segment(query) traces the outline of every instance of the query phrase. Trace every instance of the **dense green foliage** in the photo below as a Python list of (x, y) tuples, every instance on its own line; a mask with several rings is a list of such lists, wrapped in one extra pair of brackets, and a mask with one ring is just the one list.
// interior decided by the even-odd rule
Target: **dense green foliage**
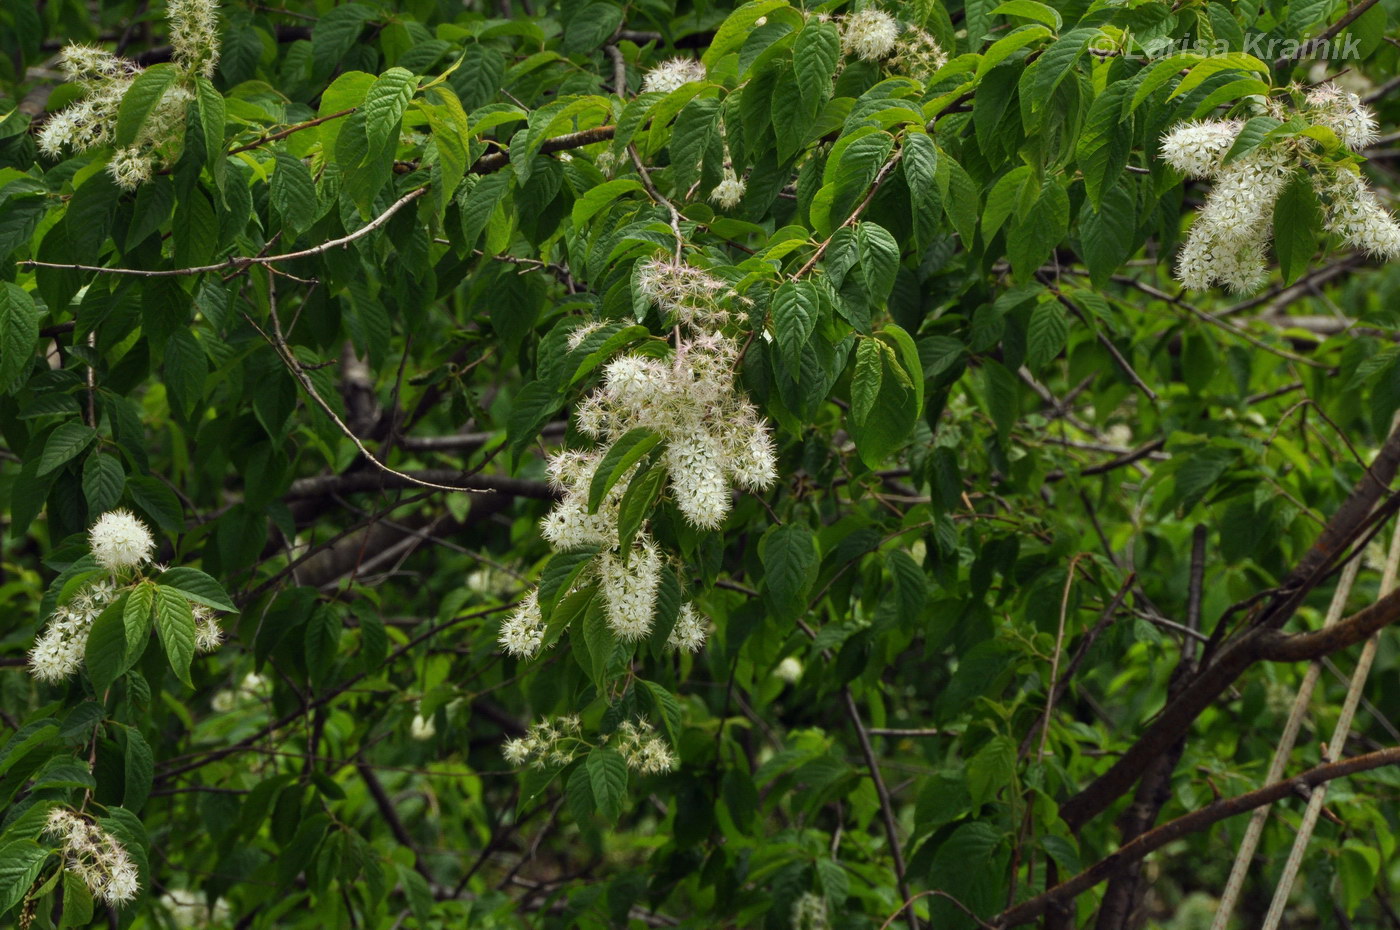
[[(1329, 656), (1286, 775), (1324, 762), (1361, 639), (1400, 614), (1381, 581), (1400, 395), (1400, 275), (1353, 249), (1327, 191), (1357, 170), (1383, 202), (1395, 179), (1395, 2), (917, 1), (886, 7), (898, 24), (837, 3), (383, 0), (224, 1), (213, 26), (193, 0), (52, 0), (0, 8), (0, 491), (6, 546), (0, 578), (0, 920), (36, 927), (844, 927), (1008, 925), (1206, 928), (1249, 816), (1211, 818), (1063, 893), (1035, 898), (1150, 828), (1259, 787), (1309, 662)], [(1375, 763), (1334, 782), (1288, 910), (1288, 927), (1381, 926), (1396, 919), (1400, 773)], [(1220, 180), (1187, 178), (1161, 157), (1163, 137), (1185, 120), (1234, 119), (1222, 165), (1280, 151), (1292, 159), (1254, 234), (1274, 269), (1253, 295), (1181, 289), (1172, 269), (1189, 225)], [(545, 470), (562, 448), (607, 454), (576, 483), (575, 520), (612, 515), (606, 541), (551, 547), (540, 526), (562, 495)], [(1344, 758), (1400, 740), (1399, 655), (1382, 644)], [(1266, 825), (1234, 925), (1260, 926), (1303, 807), (1289, 796)], [(1308, 108), (1307, 88), (1339, 73), (1379, 117), (1381, 139), (1362, 154)], [(90, 874), (61, 855), (96, 825), (130, 856), (141, 892), (110, 908)], [(621, 361), (686, 382), (599, 441), (597, 397), (620, 397)], [(109, 570), (121, 540), (88, 530), (113, 508), (131, 509), (155, 533), (155, 562)], [(695, 419), (752, 443), (748, 479), (725, 446), (723, 469), (683, 443)], [(51, 674), (28, 653), (63, 622), (83, 631), (74, 674)], [(620, 622), (612, 584), (655, 566), (636, 636)], [(1319, 626), (1347, 561), (1361, 564), (1332, 639), (1284, 636)], [(685, 294), (658, 294), (658, 269), (703, 271)], [(1305, 58), (1297, 40), (1322, 34), (1333, 57)]]

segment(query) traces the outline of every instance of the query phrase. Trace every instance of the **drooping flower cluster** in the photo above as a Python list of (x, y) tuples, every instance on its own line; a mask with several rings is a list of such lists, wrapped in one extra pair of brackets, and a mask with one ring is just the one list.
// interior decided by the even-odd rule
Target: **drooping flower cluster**
[(644, 775), (665, 773), (672, 769), (676, 762), (674, 755), (664, 739), (654, 734), (652, 726), (645, 720), (626, 720), (619, 725), (616, 749), (623, 757), (628, 767), (638, 771)]
[(139, 876), (135, 865), (120, 842), (96, 824), (76, 812), (63, 808), (54, 808), (48, 814), (44, 832), (58, 840), (65, 862), (65, 868), (79, 877), (94, 896), (109, 904), (119, 905), (134, 899), (139, 891)]
[(793, 902), (790, 925), (795, 930), (826, 930), (830, 927), (826, 902), (824, 898), (811, 892), (805, 892)]
[(642, 91), (668, 93), (678, 89), (688, 83), (706, 80), (706, 68), (699, 60), (682, 57), (675, 57), (665, 60), (645, 73), (643, 78)]
[(508, 763), (517, 767), (529, 762), (539, 769), (548, 765), (561, 766), (570, 763), (582, 748), (588, 748), (588, 743), (580, 737), (581, 721), (576, 715), (566, 715), (550, 720), (541, 720), (531, 725), (525, 736), (508, 740), (503, 747), (503, 755)]
[(892, 69), (903, 75), (922, 81), (927, 81), (947, 63), (947, 55), (932, 35), (919, 27), (908, 25), (900, 35), (890, 64)]
[(743, 179), (739, 178), (732, 167), (724, 167), (722, 179), (710, 193), (710, 200), (725, 210), (731, 210), (740, 203), (746, 189), (746, 184)]
[[(635, 429), (649, 429), (662, 442), (658, 467), (666, 468), (672, 499), (689, 524), (702, 529), (719, 529), (730, 510), (732, 485), (756, 490), (770, 487), (777, 474), (772, 435), (756, 409), (733, 384), (739, 357), (739, 344), (723, 331), (730, 318), (722, 303), (731, 296), (727, 285), (699, 268), (668, 259), (654, 259), (640, 265), (635, 286), (676, 329), (675, 344), (668, 358), (629, 353), (605, 365), (601, 387), (582, 402), (574, 413), (578, 430), (601, 444), (593, 450), (565, 449), (550, 457), (547, 476), (562, 498), (542, 522), (542, 536), (559, 552), (595, 547), (600, 550), (579, 585), (596, 579), (610, 629), (623, 641), (641, 640), (651, 632), (666, 557), (643, 526), (623, 549), (619, 536), (620, 507), (640, 463), (621, 476), (590, 513), (589, 500), (594, 477), (612, 445)], [(529, 594), (502, 626), (499, 642), (507, 654), (532, 657), (543, 645), (544, 625), (536, 593)], [(690, 605), (684, 605), (667, 641), (674, 648), (696, 651), (704, 641), (706, 624)], [(592, 329), (587, 324), (575, 333), (577, 346)]]
[(897, 21), (887, 13), (879, 9), (867, 8), (846, 16), (842, 24), (841, 35), (841, 45), (844, 52), (868, 61), (882, 61), (894, 53), (900, 33), (900, 27)]
[[(117, 509), (103, 513), (89, 530), (88, 541), (93, 561), (109, 575), (88, 581), (57, 606), (28, 655), (31, 675), (40, 681), (54, 683), (70, 677), (82, 667), (91, 628), (104, 609), (126, 590), (131, 582), (139, 579), (140, 568), (150, 562), (155, 548), (155, 540), (146, 524), (127, 510)], [(196, 650), (202, 654), (214, 651), (222, 643), (223, 633), (214, 611), (204, 605), (191, 602)]]
[(38, 680), (50, 683), (58, 682), (74, 674), (82, 665), (92, 624), (115, 595), (117, 587), (109, 580), (101, 579), (81, 589), (65, 604), (58, 607), (29, 653), (29, 664), (32, 675)]
[(168, 890), (160, 897), (159, 902), (170, 916), (174, 925), (181, 930), (198, 930), (205, 927), (218, 926), (228, 923), (232, 912), (224, 898), (217, 898), (212, 905), (208, 904), (206, 896), (202, 893), (190, 890), (173, 888)]
[[(79, 152), (109, 144), (114, 140), (118, 110), (123, 98), (143, 69), (133, 62), (94, 46), (70, 45), (60, 53), (60, 66), (69, 80), (83, 88), (83, 97), (48, 118), (38, 135), (38, 147), (46, 155), (57, 159), (66, 148)], [(186, 110), (194, 95), (184, 81), (171, 85), (150, 111), (131, 143), (116, 151), (108, 163), (108, 172), (119, 186), (129, 190), (149, 179), (162, 161), (166, 161), (182, 139)], [(188, 76), (210, 77), (216, 67), (219, 49), (217, 0), (171, 0), (168, 7), (173, 63)]]
[(436, 734), (436, 728), (433, 715), (423, 715), (420, 705), (410, 724), (410, 736), (414, 741), (425, 742), (431, 740)]
[[(1179, 254), (1175, 276), (1186, 288), (1205, 289), (1218, 282), (1241, 294), (1258, 289), (1267, 278), (1266, 252), (1272, 234), (1274, 206), (1288, 184), (1301, 171), (1309, 178), (1322, 206), (1325, 228), (1348, 245), (1385, 260), (1400, 257), (1400, 227), (1353, 168), (1321, 160), (1315, 140), (1299, 136), (1261, 145), (1227, 164), (1223, 162), (1244, 125), (1241, 120), (1214, 120), (1181, 124), (1162, 139), (1161, 153), (1165, 161), (1188, 176), (1213, 180), (1213, 187)], [(1376, 120), (1356, 95), (1326, 83), (1309, 92), (1298, 112), (1313, 125), (1330, 129), (1344, 145), (1356, 151), (1376, 140)]]

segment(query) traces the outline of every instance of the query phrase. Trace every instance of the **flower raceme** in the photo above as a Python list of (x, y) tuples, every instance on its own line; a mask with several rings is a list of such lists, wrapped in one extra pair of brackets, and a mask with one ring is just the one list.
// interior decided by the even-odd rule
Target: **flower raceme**
[[(1213, 186), (1177, 258), (1176, 277), (1186, 288), (1205, 289), (1218, 282), (1241, 294), (1257, 290), (1267, 279), (1266, 253), (1272, 233), (1275, 204), (1288, 185), (1301, 172), (1307, 176), (1320, 203), (1324, 228), (1352, 247), (1386, 261), (1400, 256), (1400, 227), (1352, 166), (1322, 160), (1312, 139), (1300, 136), (1263, 144), (1227, 164), (1224, 160), (1245, 124), (1238, 119), (1183, 123), (1163, 138), (1160, 154), (1172, 167), (1189, 176), (1213, 181)], [(1355, 95), (1329, 83), (1314, 88), (1306, 96), (1298, 113), (1312, 125), (1331, 130), (1342, 144), (1353, 150), (1363, 149), (1376, 139), (1376, 123), (1368, 108)]]
[[(88, 573), (91, 579), (77, 587), (52, 613), (29, 653), (29, 669), (34, 678), (45, 683), (57, 683), (75, 674), (82, 666), (92, 626), (105, 609), (140, 580), (142, 567), (150, 563), (156, 542), (145, 523), (127, 510), (117, 509), (102, 514), (89, 530), (88, 540), (91, 557), (101, 571)], [(205, 605), (191, 602), (195, 648), (201, 654), (215, 651), (224, 637), (215, 612)]]
[[(82, 98), (50, 116), (36, 138), (41, 153), (58, 159), (67, 148), (79, 153), (110, 144), (115, 140), (117, 113), (124, 97), (144, 69), (137, 64), (98, 47), (78, 44), (65, 47), (58, 60), (67, 79), (82, 88)], [(107, 165), (108, 173), (121, 188), (132, 190), (150, 178), (161, 163), (170, 164), (181, 145), (187, 108), (195, 96), (184, 81), (168, 88), (150, 111), (132, 143), (114, 152)], [(213, 76), (219, 56), (218, 9), (216, 0), (171, 0), (167, 8), (173, 63), (188, 78)]]
[[(552, 455), (548, 464), (549, 481), (562, 498), (541, 523), (541, 535), (560, 553), (594, 546), (600, 550), (582, 583), (597, 579), (609, 628), (621, 640), (632, 643), (649, 635), (666, 557), (643, 526), (625, 545), (619, 536), (620, 508), (640, 463), (621, 476), (594, 509), (588, 506), (595, 475), (613, 444), (638, 428), (650, 431), (665, 445), (656, 466), (665, 469), (672, 498), (686, 521), (700, 530), (718, 530), (729, 513), (733, 486), (756, 490), (770, 487), (777, 475), (771, 431), (751, 403), (733, 384), (740, 346), (723, 332), (730, 319), (721, 302), (730, 297), (727, 285), (698, 268), (668, 259), (652, 259), (639, 267), (635, 287), (675, 326), (676, 338), (668, 359), (629, 353), (606, 364), (600, 387), (578, 406), (574, 421), (580, 432), (600, 444), (593, 450), (565, 449)], [(503, 625), (498, 640), (507, 654), (532, 657), (543, 645), (544, 625), (536, 592), (530, 592)], [(683, 606), (666, 644), (672, 648), (696, 652), (705, 639), (706, 622), (688, 604)]]
[(119, 905), (135, 899), (139, 891), (139, 880), (137, 868), (120, 842), (110, 834), (84, 816), (65, 808), (55, 808), (49, 811), (44, 831), (59, 842), (67, 870), (77, 875), (95, 897), (109, 904)]

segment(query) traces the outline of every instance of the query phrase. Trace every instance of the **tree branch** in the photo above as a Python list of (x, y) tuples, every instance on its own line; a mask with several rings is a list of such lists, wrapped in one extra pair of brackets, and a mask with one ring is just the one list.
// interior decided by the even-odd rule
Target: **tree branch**
[(990, 923), (999, 928), (1009, 928), (1030, 922), (1054, 906), (1069, 901), (1156, 850), (1180, 838), (1206, 829), (1218, 822), (1280, 800), (1301, 789), (1305, 789), (1353, 774), (1400, 763), (1400, 746), (1333, 763), (1319, 765), (1291, 779), (1277, 782), (1249, 793), (1217, 801), (1145, 833), (1073, 877), (993, 918)]

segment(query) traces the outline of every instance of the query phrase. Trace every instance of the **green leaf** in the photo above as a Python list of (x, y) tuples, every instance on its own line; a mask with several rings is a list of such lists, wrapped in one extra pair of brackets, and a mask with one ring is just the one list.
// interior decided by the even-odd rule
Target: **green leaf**
[(626, 193), (645, 190), (643, 186), (637, 179), (624, 178), (605, 182), (589, 189), (584, 195), (576, 200), (572, 209), (571, 220), (575, 226), (581, 226), (619, 197)]
[(642, 469), (630, 481), (619, 505), (618, 531), (620, 551), (629, 552), (632, 541), (653, 509), (666, 480), (666, 470), (660, 467), (643, 465)]
[(872, 339), (862, 339), (857, 343), (856, 364), (851, 387), (852, 415), (858, 421), (866, 421), (878, 397), (882, 383), (884, 366), (879, 341)]
[(585, 765), (596, 809), (607, 820), (614, 823), (620, 816), (628, 782), (627, 766), (621, 755), (614, 750), (602, 746), (592, 750), (585, 759)]
[(190, 603), (181, 591), (164, 585), (158, 585), (155, 603), (155, 613), (157, 634), (178, 679), (188, 687), (193, 687), (190, 675), (190, 667), (195, 651), (195, 623)]
[[(848, 426), (862, 462), (874, 469), (903, 444), (917, 419), (919, 403), (910, 375), (900, 364), (893, 349), (880, 340), (870, 340), (868, 344), (878, 347), (879, 382), (873, 380), (867, 369), (866, 382), (862, 388), (863, 394), (873, 389), (873, 398), (862, 396), (863, 416), (859, 415), (854, 403)], [(853, 403), (855, 387), (853, 378)]]
[(1058, 11), (1037, 0), (1007, 0), (992, 10), (990, 15), (998, 15), (1030, 19), (1044, 24), (1057, 31), (1061, 28), (1062, 18)]
[(585, 547), (580, 549), (556, 553), (551, 558), (543, 571), (539, 585), (539, 603), (543, 617), (548, 619), (558, 603), (570, 590), (585, 571), (592, 565), (597, 549), (593, 547)]
[(794, 68), (802, 107), (814, 118), (831, 93), (831, 81), (840, 57), (840, 36), (834, 23), (811, 18), (797, 35), (793, 48)]
[(1013, 225), (1007, 239), (1008, 257), (1017, 278), (1022, 281), (1030, 281), (1035, 272), (1048, 258), (1067, 233), (1069, 218), (1069, 200), (1066, 191), (1055, 180), (1047, 182), (1034, 206), (1027, 215), (1020, 217)]
[(289, 225), (294, 234), (299, 234), (309, 228), (317, 219), (318, 205), (314, 181), (309, 170), (302, 160), (279, 150), (275, 155), (275, 168), (269, 190), (271, 201), (285, 223)]
[(44, 475), (60, 467), (78, 455), (97, 438), (97, 432), (79, 421), (72, 420), (59, 425), (49, 436), (39, 460), (37, 474)]
[(720, 114), (720, 100), (715, 97), (698, 97), (685, 106), (676, 119), (668, 149), (670, 153), (673, 182), (677, 191), (683, 193), (700, 179), (703, 165), (707, 155), (718, 138)]
[(915, 396), (914, 414), (915, 418), (922, 414), (924, 402), (924, 375), (922, 363), (916, 343), (906, 330), (897, 324), (891, 323), (882, 328), (881, 336), (888, 341), (893, 343), (900, 365)]
[(1038, 370), (1059, 355), (1065, 346), (1069, 330), (1068, 320), (1065, 311), (1058, 301), (1053, 299), (1039, 302), (1032, 313), (1027, 329), (1027, 364), (1033, 371)]
[(777, 342), (791, 370), (798, 372), (803, 348), (811, 338), (821, 314), (821, 301), (815, 285), (805, 280), (784, 282), (773, 295), (771, 306), (772, 320)]
[(146, 800), (152, 787), (154, 768), (154, 758), (152, 750), (140, 730), (132, 727), (125, 730), (124, 773), (124, 784), (122, 806), (126, 809), (138, 813)]
[(137, 143), (151, 115), (167, 92), (179, 81), (181, 74), (176, 66), (167, 62), (153, 64), (137, 76), (122, 96), (118, 112), (113, 144), (118, 149), (125, 148)]
[(48, 849), (40, 846), (31, 839), (22, 839), (0, 846), (0, 915), (6, 913), (23, 899), (39, 875), (52, 852)]
[(871, 298), (877, 303), (884, 303), (893, 288), (900, 261), (900, 248), (894, 237), (883, 227), (871, 222), (858, 223), (856, 238), (861, 266)]
[(237, 608), (221, 585), (214, 578), (199, 570), (186, 567), (176, 567), (166, 571), (157, 579), (161, 585), (177, 590), (188, 600), (225, 612), (237, 612)]
[(780, 619), (791, 620), (806, 613), (806, 601), (816, 577), (819, 562), (815, 537), (807, 526), (796, 522), (770, 528), (761, 539), (759, 545), (760, 559), (764, 567), (763, 585), (770, 607)]
[(979, 806), (994, 799), (1001, 789), (1010, 785), (1014, 779), (1017, 747), (1010, 737), (999, 735), (989, 741), (967, 764), (968, 787), (974, 806)]
[(1228, 164), (1248, 153), (1262, 144), (1269, 135), (1284, 125), (1281, 121), (1269, 116), (1256, 116), (1247, 121), (1238, 134), (1222, 162)]
[(605, 496), (630, 469), (662, 441), (662, 436), (645, 427), (638, 427), (628, 432), (613, 443), (595, 469), (590, 484), (588, 500), (588, 513), (596, 513)]
[[(24, 289), (11, 282), (2, 282), (0, 286), (0, 391), (11, 394), (16, 386), (20, 375), (28, 371), (32, 365), (39, 336), (39, 314), (31, 297)], [(4, 210), (12, 209), (11, 205), (5, 205)]]
[(200, 76), (195, 79), (195, 103), (198, 109), (202, 139), (207, 165), (216, 183), (222, 185), (226, 157), (225, 144), (225, 132), (227, 116), (225, 99), (207, 78)]
[(1274, 248), (1285, 283), (1293, 283), (1310, 265), (1318, 244), (1318, 237), (1322, 227), (1322, 217), (1316, 192), (1304, 173), (1297, 173), (1286, 186), (1275, 205), (1273, 218)]
[(107, 605), (92, 624), (85, 648), (84, 664), (99, 696), (129, 668), (133, 660), (128, 659), (125, 611), (129, 595), (124, 593)]
[(392, 67), (379, 76), (368, 90), (360, 110), (363, 116), (370, 157), (384, 157), (392, 155), (392, 147), (396, 146), (401, 120), (416, 90), (417, 80), (412, 73), (401, 67)]
[(707, 69), (714, 68), (722, 57), (739, 49), (751, 34), (758, 19), (779, 8), (788, 6), (787, 0), (758, 0), (758, 2), (745, 3), (733, 10), (718, 29), (701, 59)]
[(1096, 287), (1104, 287), (1136, 248), (1137, 204), (1134, 191), (1126, 184), (1118, 184), (1109, 189), (1103, 196), (1097, 209), (1087, 200), (1079, 218), (1080, 251), (1090, 272), (1091, 279)]
[(132, 661), (144, 650), (153, 625), (156, 594), (155, 585), (149, 582), (141, 582), (131, 589), (127, 597), (122, 619), (124, 631), (125, 655), (132, 657)]
[(373, 11), (366, 6), (353, 2), (334, 7), (318, 18), (312, 30), (312, 55), (318, 71), (329, 74), (356, 45), (366, 22), (373, 16)]
[(92, 894), (82, 877), (75, 871), (63, 869), (63, 914), (60, 928), (77, 927), (85, 927), (91, 922), (94, 909)]

